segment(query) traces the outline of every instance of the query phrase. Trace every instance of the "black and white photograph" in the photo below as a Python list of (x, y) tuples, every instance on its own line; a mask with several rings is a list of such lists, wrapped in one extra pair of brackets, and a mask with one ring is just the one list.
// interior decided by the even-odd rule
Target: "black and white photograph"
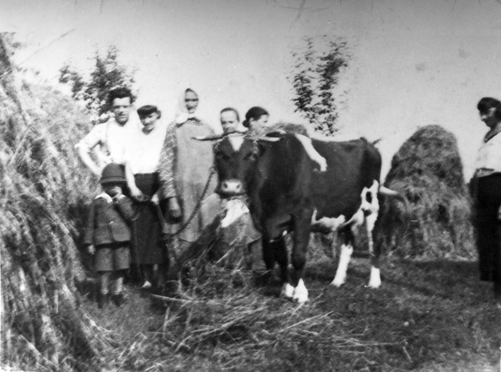
[(501, 372), (501, 0), (0, 0), (0, 371), (13, 372), (259, 372), (403, 372)]

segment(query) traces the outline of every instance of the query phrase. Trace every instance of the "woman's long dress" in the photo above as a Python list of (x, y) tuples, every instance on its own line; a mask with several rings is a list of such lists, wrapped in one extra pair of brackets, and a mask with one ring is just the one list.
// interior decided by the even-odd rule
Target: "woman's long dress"
[[(162, 230), (156, 206), (152, 203), (148, 201), (146, 202), (140, 202), (136, 203), (137, 212), (136, 227), (136, 241), (138, 249), (139, 261), (140, 264), (165, 264), (167, 261), (167, 253), (164, 245), (161, 240), (161, 234)], [(147, 174), (134, 174), (136, 185), (143, 194), (151, 198), (156, 193), (160, 186), (158, 177), (158, 173), (151, 173)]]
[[(192, 117), (182, 124), (173, 123), (169, 126), (161, 155), (159, 167), (159, 175), (164, 200), (175, 196), (179, 201), (182, 213), (181, 221), (174, 221), (167, 216), (166, 232), (171, 234), (176, 232), (185, 225), (195, 209), (200, 207), (201, 201), (213, 193), (217, 182), (217, 174), (211, 174), (213, 162), (213, 149), (211, 141), (198, 141), (192, 137), (212, 135), (213, 131), (207, 124)], [(192, 221), (175, 237), (182, 241), (193, 243), (198, 240), (206, 222), (198, 209)]]

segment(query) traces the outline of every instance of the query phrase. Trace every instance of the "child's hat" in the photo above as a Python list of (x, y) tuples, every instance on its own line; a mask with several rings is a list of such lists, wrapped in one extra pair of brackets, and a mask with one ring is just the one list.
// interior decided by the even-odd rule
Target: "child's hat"
[(121, 165), (114, 163), (112, 163), (105, 166), (102, 172), (102, 175), (100, 180), (100, 184), (102, 184), (114, 182), (126, 182), (124, 171)]

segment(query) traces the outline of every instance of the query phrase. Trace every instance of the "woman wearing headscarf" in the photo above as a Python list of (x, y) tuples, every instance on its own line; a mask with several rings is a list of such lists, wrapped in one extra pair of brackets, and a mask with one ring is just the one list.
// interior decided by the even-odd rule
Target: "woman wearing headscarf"
[(217, 178), (212, 170), (213, 160), (213, 150), (211, 141), (197, 141), (194, 137), (214, 135), (213, 129), (197, 115), (199, 96), (193, 89), (189, 88), (184, 91), (181, 101), (180, 112), (177, 116), (175, 121), (169, 125), (160, 158), (159, 175), (161, 185), (163, 204), (166, 204), (166, 233), (175, 234), (174, 241), (180, 244), (174, 244), (174, 260), (181, 260), (188, 246), (196, 242), (199, 238), (204, 226), (204, 220), (199, 210), (202, 200), (214, 192)]

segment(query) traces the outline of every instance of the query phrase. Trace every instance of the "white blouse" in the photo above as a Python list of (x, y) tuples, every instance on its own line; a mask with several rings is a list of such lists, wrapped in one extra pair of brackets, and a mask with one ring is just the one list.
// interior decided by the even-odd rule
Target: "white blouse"
[(155, 123), (155, 128), (150, 132), (145, 132), (141, 129), (131, 136), (125, 151), (125, 160), (130, 166), (133, 174), (138, 174), (153, 173), (157, 171), (162, 147), (164, 143), (167, 127), (160, 119)]
[(479, 150), (478, 155), (476, 160), (476, 164), (475, 168), (477, 169), (476, 175), (479, 177), (487, 176), (494, 173), (501, 173), (501, 133), (498, 133), (488, 141), (482, 144)]

